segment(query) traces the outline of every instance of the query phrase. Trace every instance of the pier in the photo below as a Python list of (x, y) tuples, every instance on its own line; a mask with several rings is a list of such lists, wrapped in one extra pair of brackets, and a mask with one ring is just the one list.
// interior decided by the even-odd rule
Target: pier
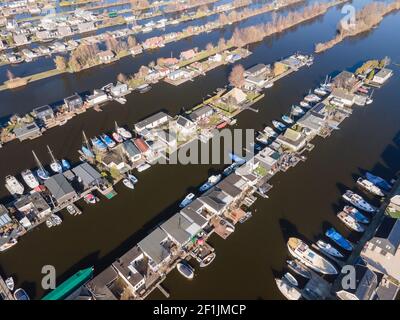
[(0, 295), (3, 300), (14, 300), (13, 294), (11, 292), (6, 285), (6, 284), (2, 277), (0, 275)]

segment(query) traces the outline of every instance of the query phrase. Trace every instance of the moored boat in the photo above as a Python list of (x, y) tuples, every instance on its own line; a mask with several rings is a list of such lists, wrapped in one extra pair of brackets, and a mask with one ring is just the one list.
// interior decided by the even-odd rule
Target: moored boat
[(292, 119), (288, 116), (287, 115), (283, 115), (282, 118), (283, 121), (288, 124), (292, 124), (294, 122), (293, 119)]
[(135, 184), (139, 181), (138, 180), (135, 176), (131, 174), (127, 174), (127, 178), (133, 183), (131, 184)]
[(343, 209), (343, 211), (353, 216), (356, 221), (359, 222), (366, 224), (367, 224), (370, 222), (368, 218), (362, 214), (359, 210), (351, 206), (345, 206)]
[(94, 148), (98, 149), (99, 151), (103, 151), (107, 150), (107, 146), (103, 141), (96, 137), (95, 137), (91, 139), (92, 144)]
[(328, 92), (321, 87), (317, 88), (314, 91), (315, 94), (322, 96), (324, 96), (328, 94)]
[(337, 274), (338, 272), (334, 265), (311, 249), (305, 242), (297, 238), (291, 237), (287, 243), (288, 249), (291, 255), (295, 258), (299, 260), (312, 270), (319, 272), (323, 274)]
[(369, 172), (366, 172), (365, 176), (367, 180), (368, 180), (377, 186), (385, 191), (389, 191), (392, 189), (392, 185), (384, 179)]
[(116, 142), (107, 135), (106, 134), (102, 134), (100, 137), (101, 140), (106, 144), (108, 148), (114, 148), (116, 146)]
[(200, 186), (199, 190), (200, 192), (204, 192), (208, 190), (216, 184), (221, 180), (221, 174), (217, 175), (213, 175), (209, 177), (207, 182)]
[(61, 164), (64, 171), (66, 171), (70, 169), (71, 167), (71, 165), (68, 160), (64, 159), (61, 159)]
[(347, 190), (342, 196), (344, 199), (357, 208), (368, 212), (375, 212), (375, 208), (366, 201), (359, 195), (355, 193), (350, 190)]
[(147, 163), (143, 163), (145, 164), (142, 164), (137, 167), (137, 171), (140, 172), (144, 171), (151, 167), (151, 165)]
[(278, 135), (274, 130), (274, 129), (269, 126), (268, 126), (264, 128), (264, 132), (266, 133), (268, 137), (273, 138), (277, 137)]
[(195, 196), (193, 193), (189, 193), (182, 201), (179, 206), (181, 208), (183, 208), (190, 204), (190, 203), (194, 200)]
[(205, 257), (203, 259), (200, 263), (200, 267), (205, 267), (211, 264), (216, 257), (216, 256), (215, 252), (213, 252), (209, 254)]
[(91, 193), (87, 194), (84, 198), (84, 201), (89, 204), (96, 204), (98, 202), (98, 198), (92, 194)]
[(235, 161), (234, 163), (233, 163), (229, 166), (223, 170), (223, 175), (227, 176), (231, 174), (234, 171), (238, 165)]
[(273, 119), (272, 123), (275, 128), (280, 131), (282, 131), (286, 129), (286, 124), (285, 126), (282, 122), (274, 120)]
[(292, 285), (297, 287), (298, 286), (298, 282), (297, 280), (291, 273), (287, 272), (284, 274), (284, 278)]
[(299, 261), (297, 260), (287, 260), (288, 268), (297, 274), (305, 278), (310, 279), (312, 275), (309, 269)]
[(308, 108), (310, 108), (311, 107), (309, 103), (305, 101), (302, 101), (299, 103), (301, 107)]
[(299, 300), (301, 297), (302, 296), (300, 290), (295, 287), (288, 282), (285, 278), (281, 279), (275, 278), (276, 283), (278, 288), (283, 295), (289, 300)]
[(10, 239), (10, 240), (6, 242), (1, 245), (0, 246), (0, 252), (6, 251), (7, 250), (17, 244), (19, 242), (15, 239), (14, 238)]
[(113, 132), (112, 134), (112, 138), (118, 143), (122, 143), (123, 141), (123, 139), (121, 135), (116, 132)]
[(5, 281), (5, 283), (7, 287), (10, 291), (13, 291), (14, 290), (15, 282), (14, 284), (14, 279), (12, 277), (8, 277)]
[(124, 178), (122, 182), (123, 182), (124, 185), (128, 188), (133, 190), (134, 189), (134, 185), (128, 178)]
[(329, 228), (325, 233), (326, 236), (342, 248), (348, 251), (352, 251), (353, 249), (353, 247), (351, 243), (338, 232), (332, 227), (333, 228)]
[(48, 151), (51, 158), (51, 161), (50, 166), (51, 170), (55, 173), (61, 173), (63, 169), (61, 163), (55, 158), (53, 153), (49, 146), (47, 146)]
[(304, 101), (309, 102), (318, 102), (322, 99), (321, 98), (314, 94), (308, 94), (308, 95), (304, 97)]
[(15, 300), (30, 300), (29, 295), (26, 293), (24, 289), (20, 288), (16, 290), (13, 295)]
[(296, 114), (294, 115), (299, 115), (304, 114), (304, 110), (299, 106), (295, 105), (293, 105), (291, 111), (292, 109), (292, 113)]
[(8, 175), (5, 180), (6, 181), (5, 185), (10, 194), (15, 195), (22, 195), (24, 192), (24, 188), (23, 186), (14, 176)]
[(357, 179), (357, 184), (365, 190), (373, 194), (378, 196), (383, 197), (384, 195), (383, 191), (378, 187), (368, 180), (360, 177), (360, 178)]
[(337, 217), (349, 228), (357, 232), (364, 232), (364, 227), (359, 223), (356, 220), (353, 216), (343, 211), (337, 214)]
[(194, 269), (187, 263), (183, 261), (177, 264), (177, 269), (181, 275), (182, 275), (188, 279), (193, 279), (194, 275)]
[(339, 258), (343, 258), (344, 256), (335, 248), (332, 245), (321, 240), (318, 240), (317, 242), (317, 246), (325, 253), (331, 256)]
[(119, 134), (122, 138), (127, 139), (131, 139), (132, 137), (132, 136), (131, 132), (130, 132), (124, 128), (123, 127), (119, 127), (117, 123), (115, 122), (116, 133)]
[(39, 186), (39, 182), (35, 176), (33, 174), (31, 170), (27, 169), (22, 172), (21, 175), (23, 179), (28, 186), (29, 188), (34, 189), (38, 187)]

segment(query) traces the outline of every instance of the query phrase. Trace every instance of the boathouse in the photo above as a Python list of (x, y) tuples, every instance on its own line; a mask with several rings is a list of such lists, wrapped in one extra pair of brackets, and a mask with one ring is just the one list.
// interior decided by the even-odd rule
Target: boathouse
[(84, 188), (84, 190), (90, 189), (92, 187), (97, 186), (101, 183), (103, 178), (102, 177), (100, 173), (89, 164), (87, 162), (83, 162), (83, 163), (79, 165), (72, 169), (72, 171), (78, 178), (82, 184)]
[(293, 151), (298, 151), (305, 147), (307, 143), (306, 136), (301, 133), (290, 128), (289, 128), (287, 129), (286, 129), (285, 133), (278, 136), (276, 140), (278, 142), (285, 147), (290, 149)]
[(74, 202), (78, 199), (77, 194), (71, 185), (64, 176), (63, 174), (59, 173), (50, 177), (49, 179), (45, 180), (44, 184), (49, 191), (52, 196), (55, 200), (57, 205), (59, 206)]
[(133, 163), (138, 161), (141, 160), (142, 156), (141, 152), (135, 145), (131, 140), (126, 140), (128, 141), (124, 141), (122, 146), (125, 153), (131, 162)]
[(381, 85), (385, 83), (392, 75), (393, 74), (392, 70), (385, 68), (383, 68), (375, 74), (373, 78), (373, 82), (377, 83)]
[(72, 112), (82, 107), (83, 105), (83, 101), (81, 97), (77, 94), (75, 94), (64, 99), (64, 102), (66, 107), (68, 111)]
[(210, 106), (206, 105), (205, 105), (193, 111), (189, 114), (189, 118), (194, 122), (197, 122), (212, 115), (214, 111)]
[(38, 126), (35, 122), (34, 122), (27, 124), (23, 124), (19, 127), (14, 128), (14, 133), (17, 139), (21, 141), (23, 141), (29, 139), (33, 139), (38, 137), (42, 135), (42, 134), (39, 127)]
[(43, 123), (47, 123), (46, 122), (51, 120), (54, 119), (54, 112), (52, 108), (48, 105), (44, 105), (46, 106), (43, 106), (33, 109), (33, 114), (35, 118), (39, 120)]
[(135, 124), (135, 130), (139, 133), (140, 133), (145, 129), (152, 129), (161, 125), (169, 121), (169, 116), (164, 112), (159, 112)]

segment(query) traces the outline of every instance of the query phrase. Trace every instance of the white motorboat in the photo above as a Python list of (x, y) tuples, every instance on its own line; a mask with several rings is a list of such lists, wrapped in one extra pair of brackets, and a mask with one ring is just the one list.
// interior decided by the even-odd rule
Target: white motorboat
[(37, 179), (33, 174), (31, 170), (27, 169), (22, 172), (21, 175), (23, 179), (29, 188), (34, 189), (38, 187), (39, 186), (39, 182)]
[(301, 107), (308, 108), (310, 108), (311, 107), (309, 103), (305, 101), (302, 101), (299, 103)]
[(309, 102), (318, 102), (322, 99), (320, 97), (314, 94), (308, 94), (308, 95), (304, 97), (304, 101)]
[(4, 243), (0, 246), (0, 252), (6, 251), (7, 250), (17, 244), (19, 242), (15, 239), (10, 239), (8, 242)]
[(213, 262), (216, 257), (216, 256), (215, 252), (212, 252), (205, 257), (203, 259), (200, 263), (200, 267), (205, 267), (209, 265)]
[(5, 282), (6, 285), (9, 290), (12, 291), (14, 290), (15, 282), (14, 284), (14, 279), (11, 277), (10, 277), (6, 279)]
[(117, 122), (115, 122), (115, 129), (116, 133), (118, 133), (122, 138), (126, 139), (130, 139), (132, 138), (132, 134), (127, 130), (125, 128), (121, 127), (118, 126)]
[(134, 189), (134, 185), (128, 178), (124, 178), (123, 180), (123, 184), (128, 188), (130, 189)]
[(13, 195), (22, 195), (24, 192), (24, 188), (23, 186), (14, 176), (8, 175), (5, 180), (7, 180), (6, 181), (5, 185), (8, 191)]
[(179, 272), (181, 274), (188, 279), (193, 279), (194, 275), (194, 269), (187, 263), (183, 261), (177, 264), (177, 269)]
[(137, 168), (137, 170), (138, 172), (142, 172), (146, 170), (151, 167), (151, 165), (147, 163), (146, 163), (139, 165)]
[(292, 285), (297, 287), (298, 286), (298, 282), (297, 279), (290, 273), (288, 272), (284, 274), (284, 278)]
[(378, 196), (383, 197), (384, 195), (383, 191), (378, 187), (368, 180), (360, 177), (360, 178), (357, 179), (357, 184), (365, 190), (373, 194)]
[(328, 93), (327, 91), (320, 87), (321, 88), (316, 88), (314, 91), (314, 93), (318, 95), (323, 96), (327, 95)]
[(273, 138), (277, 137), (278, 135), (272, 127), (268, 126), (264, 128), (264, 132), (266, 133), (268, 137)]
[(334, 265), (311, 249), (305, 242), (297, 238), (292, 238), (289, 239), (287, 244), (290, 254), (297, 259), (298, 259), (307, 266), (313, 270), (319, 272), (323, 274), (337, 274), (338, 272)]
[(343, 198), (357, 208), (372, 213), (376, 211), (376, 209), (366, 201), (359, 195), (355, 193), (350, 190), (347, 190), (342, 196)]
[(343, 258), (344, 256), (338, 250), (328, 243), (325, 242), (321, 240), (318, 240), (317, 242), (317, 246), (325, 253), (326, 253), (331, 256), (339, 258)]
[(364, 227), (359, 223), (356, 220), (352, 215), (343, 211), (342, 211), (338, 213), (337, 216), (348, 228), (357, 232), (364, 232)]
[(299, 300), (301, 297), (302, 296), (300, 291), (288, 282), (285, 278), (281, 279), (275, 278), (276, 283), (278, 288), (283, 295), (289, 300)]

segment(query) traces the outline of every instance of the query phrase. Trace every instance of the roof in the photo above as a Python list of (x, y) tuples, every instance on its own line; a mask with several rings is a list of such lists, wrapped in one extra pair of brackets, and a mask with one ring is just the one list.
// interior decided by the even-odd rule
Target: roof
[(206, 114), (211, 113), (213, 113), (213, 109), (210, 106), (206, 105), (204, 106), (199, 108), (190, 113), (190, 115), (189, 116), (192, 121), (194, 121)]
[(387, 77), (387, 76), (392, 74), (392, 70), (386, 68), (382, 68), (382, 69), (378, 71), (375, 75), (375, 77), (379, 77), (383, 78)]
[(385, 275), (384, 275), (376, 290), (375, 294), (372, 299), (373, 300), (395, 300), (396, 297), (399, 290), (399, 288), (394, 282), (390, 281), (389, 277)]
[(136, 138), (135, 140), (134, 138), (134, 143), (137, 148), (142, 152), (146, 152), (149, 148), (148, 144), (142, 139), (140, 138)]
[(200, 197), (199, 200), (213, 209), (214, 211), (219, 212), (223, 210), (226, 207), (227, 203), (223, 200), (225, 200), (227, 196), (221, 191), (219, 191), (213, 188), (210, 192), (205, 195)]
[(117, 273), (113, 267), (111, 265), (87, 283), (87, 287), (92, 293), (96, 299), (103, 300), (116, 300), (115, 294), (111, 291), (109, 287), (118, 277)]
[(346, 288), (345, 291), (354, 295), (360, 300), (369, 300), (372, 296), (376, 288), (378, 283), (377, 276), (374, 272), (367, 267), (362, 265), (355, 265), (355, 274), (356, 278), (355, 281), (356, 283), (355, 288)]
[(298, 124), (306, 128), (312, 129), (313, 130), (318, 131), (321, 127), (322, 122), (323, 122), (321, 118), (314, 114), (310, 112), (307, 112), (302, 118), (298, 120)]
[(132, 141), (128, 140), (124, 142), (123, 141), (123, 146), (125, 150), (129, 155), (129, 156), (133, 157), (141, 154), (140, 150), (138, 149)]
[(113, 263), (113, 265), (124, 278), (128, 281), (134, 286), (135, 286), (139, 283), (144, 280), (144, 276), (140, 273), (138, 271), (135, 267), (135, 261), (143, 254), (137, 245), (133, 247)]
[(161, 227), (170, 237), (181, 245), (186, 244), (195, 234), (201, 230), (201, 227), (195, 223), (191, 220), (184, 216), (179, 212), (178, 212), (169, 219), (162, 224)]
[(192, 121), (180, 115), (179, 115), (177, 120), (177, 124), (178, 124), (183, 127), (186, 127), (187, 125), (191, 125), (193, 124)]
[(217, 188), (218, 188), (230, 196), (234, 198), (240, 195), (242, 191), (242, 190), (230, 183), (225, 179), (218, 184), (217, 183)]
[(83, 102), (82, 98), (77, 94), (74, 94), (74, 95), (64, 98), (64, 102), (69, 105), (70, 104), (72, 103), (74, 105), (80, 103), (78, 104), (82, 104)]
[(376, 245), (380, 246), (380, 243), (373, 240), (380, 239), (384, 239), (388, 241), (381, 248), (391, 253), (394, 255), (396, 252), (400, 244), (400, 220), (392, 218), (388, 216), (385, 216), (383, 221), (379, 227), (375, 235), (372, 240)]
[(35, 122), (34, 122), (27, 124), (23, 124), (22, 126), (15, 128), (14, 127), (14, 132), (17, 137), (17, 138), (22, 136), (35, 133), (40, 132), (40, 128), (38, 126)]
[(30, 210), (35, 210), (37, 214), (50, 209), (50, 207), (40, 193), (36, 192), (30, 194), (24, 195), (17, 200), (14, 205), (16, 209), (20, 211), (26, 209), (25, 207), (30, 204), (29, 209)]
[(48, 294), (43, 297), (42, 300), (62, 300), (72, 293), (74, 291), (84, 284), (92, 277), (93, 273), (93, 266), (79, 271), (58, 286)]
[(89, 185), (93, 183), (97, 180), (101, 178), (101, 177), (100, 173), (96, 170), (89, 164), (85, 162), (81, 164), (72, 169), (73, 173), (81, 179), (84, 185)]
[(37, 115), (35, 116), (40, 116), (41, 113), (49, 114), (53, 114), (53, 109), (48, 105), (43, 105), (45, 106), (38, 107), (34, 109), (33, 108), (33, 112)]
[(254, 74), (258, 73), (262, 71), (266, 68), (266, 65), (264, 64), (258, 64), (246, 70), (245, 72), (249, 74)]
[(8, 224), (12, 221), (11, 217), (9, 215), (8, 211), (4, 205), (0, 204), (0, 228)]
[(169, 253), (165, 247), (161, 243), (167, 239), (167, 235), (161, 228), (157, 227), (156, 229), (151, 232), (151, 233), (138, 243), (138, 245), (143, 252), (151, 259), (156, 263), (159, 264), (165, 260), (169, 255)]
[(340, 99), (352, 101), (354, 98), (354, 94), (349, 93), (345, 90), (343, 89), (337, 88), (332, 91), (332, 96), (336, 97)]
[[(191, 220), (198, 225), (198, 226), (203, 227), (208, 223), (207, 219), (206, 219), (199, 213), (195, 211), (196, 210), (188, 206), (181, 210), (181, 214), (186, 218), (190, 220)], [(199, 200), (198, 203), (202, 206), (201, 202)]]
[(62, 202), (64, 197), (72, 197), (76, 195), (75, 191), (71, 185), (64, 176), (63, 174), (59, 173), (52, 176), (44, 182), (45, 185), (49, 190), (53, 196), (57, 201), (61, 200)]
[(159, 121), (164, 118), (169, 116), (166, 113), (161, 111), (135, 124), (136, 127), (140, 128), (144, 128), (153, 123)]

